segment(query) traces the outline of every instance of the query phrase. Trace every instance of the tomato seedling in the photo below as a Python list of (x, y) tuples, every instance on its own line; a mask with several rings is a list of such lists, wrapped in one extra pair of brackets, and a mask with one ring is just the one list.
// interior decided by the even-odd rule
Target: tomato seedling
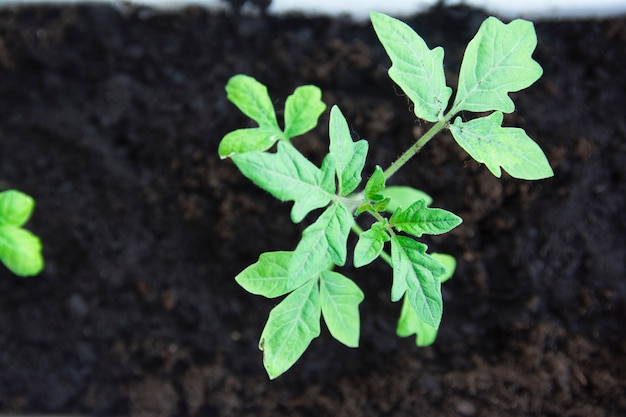
[[(499, 178), (503, 169), (516, 179), (537, 180), (552, 176), (553, 172), (542, 150), (522, 129), (502, 126), (503, 113), (513, 113), (515, 106), (508, 93), (525, 89), (541, 77), (543, 68), (531, 58), (537, 42), (533, 23), (521, 19), (505, 24), (493, 17), (486, 19), (466, 48), (460, 71), (456, 94), (451, 105), (452, 89), (446, 85), (443, 63), (444, 52), (441, 47), (430, 49), (422, 38), (405, 23), (380, 13), (371, 13), (371, 19), (375, 32), (392, 62), (389, 75), (413, 103), (414, 113), (420, 119), (432, 123), (430, 129), (385, 170), (378, 166), (359, 191), (369, 146), (366, 140), (353, 141), (347, 122), (337, 105), (331, 108), (329, 120), (329, 150), (320, 167), (309, 161), (292, 143), (292, 139), (314, 128), (325, 109), (320, 89), (310, 85), (299, 87), (285, 101), (284, 128), (280, 128), (272, 102), (264, 85), (248, 75), (235, 75), (226, 85), (228, 99), (259, 126), (236, 130), (222, 138), (218, 151), (221, 158), (230, 158), (246, 177), (281, 201), (293, 201), (291, 219), (296, 224), (314, 210), (323, 209), (315, 221), (305, 229), (295, 250), (267, 252), (236, 276), (237, 282), (249, 292), (271, 298), (287, 295), (270, 313), (259, 343), (269, 378), (276, 378), (292, 366), (319, 334), (322, 316), (332, 336), (349, 347), (358, 347), (360, 331), (359, 305), (365, 296), (355, 282), (335, 269), (345, 265), (348, 255), (347, 240), (351, 231), (359, 236), (352, 258), (355, 267), (363, 267), (381, 256), (392, 268), (391, 301), (404, 301), (396, 332), (401, 336), (416, 335), (416, 344), (422, 346), (433, 343), (444, 311), (440, 284), (453, 274), (456, 264), (453, 256), (428, 252), (427, 246), (416, 239), (424, 235), (444, 234), (463, 222), (460, 217), (446, 210), (431, 207), (432, 199), (421, 191), (405, 186), (386, 186), (387, 180), (443, 129), (448, 129), (458, 144)], [(374, 219), (367, 231), (360, 228), (355, 219), (363, 214)], [(462, 117), (452, 118), (460, 112), (490, 113), (465, 121)]]

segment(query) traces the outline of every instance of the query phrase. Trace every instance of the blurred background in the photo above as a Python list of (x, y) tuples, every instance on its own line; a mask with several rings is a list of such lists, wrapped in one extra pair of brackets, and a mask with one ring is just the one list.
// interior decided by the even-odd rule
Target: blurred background
[[(268, 11), (272, 13), (302, 12), (320, 14), (348, 14), (357, 19), (366, 18), (369, 11), (374, 10), (397, 15), (410, 14), (422, 11), (438, 3), (447, 6), (464, 5), (472, 7), (485, 9), (491, 13), (506, 17), (544, 18), (581, 17), (602, 17), (626, 13), (626, 2), (622, 0), (531, 0), (521, 1), (499, 0), (406, 0), (383, 2), (376, 0), (346, 0), (340, 1), (322, 0), (258, 0), (250, 3), (272, 3), (268, 7)], [(192, 5), (204, 5), (210, 7), (223, 7), (227, 0), (106, 0), (50, 0), (46, 1), (38, 0), (0, 0), (0, 5), (10, 5), (32, 3), (109, 3), (146, 5), (171, 8)], [(246, 0), (236, 0), (231, 3), (246, 3)]]

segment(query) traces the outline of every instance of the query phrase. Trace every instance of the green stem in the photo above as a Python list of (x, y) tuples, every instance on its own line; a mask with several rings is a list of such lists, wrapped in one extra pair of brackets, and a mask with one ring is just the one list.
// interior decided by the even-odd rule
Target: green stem
[(437, 133), (443, 129), (448, 122), (450, 113), (449, 115), (435, 124), (417, 141), (408, 149), (390, 166), (384, 171), (385, 180), (387, 180), (409, 160), (420, 151), (422, 147), (432, 139)]

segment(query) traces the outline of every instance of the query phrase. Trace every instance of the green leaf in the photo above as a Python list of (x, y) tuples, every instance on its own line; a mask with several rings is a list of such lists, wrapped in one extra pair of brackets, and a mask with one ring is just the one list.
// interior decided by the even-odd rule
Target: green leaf
[(17, 190), (7, 190), (0, 193), (0, 225), (20, 226), (24, 225), (31, 215), (35, 205), (35, 202), (33, 198)]
[(491, 172), (497, 177), (501, 176), (501, 167), (513, 177), (521, 179), (532, 180), (547, 178), (553, 176), (553, 172), (545, 155), (537, 143), (527, 136), (524, 130), (519, 128), (502, 128), (503, 115), (501, 112), (495, 112), (488, 116), (475, 119), (464, 123), (459, 116), (449, 128), (457, 143), (464, 149), (479, 163), (484, 163)]
[(451, 255), (433, 252), (434, 253), (429, 254), (440, 263), (446, 270), (444, 274), (438, 277), (441, 283), (443, 283), (451, 278), (455, 272), (457, 263), (455, 258)]
[(498, 110), (509, 113), (514, 111), (515, 105), (507, 93), (518, 91), (528, 87), (541, 77), (543, 71), (540, 65), (532, 59), (532, 54), (537, 44), (537, 40), (533, 23), (519, 19), (506, 24), (493, 17), (489, 17), (483, 22), (474, 38), (470, 41), (465, 52), (460, 71), (458, 89), (451, 114), (464, 110), (479, 112), (494, 110)]
[(294, 290), (313, 277), (303, 277), (302, 280), (291, 283), (288, 282), (288, 267), (292, 256), (292, 252), (286, 251), (275, 251), (261, 254), (257, 262), (247, 267), (234, 278), (238, 284), (251, 293), (264, 296), (270, 298), (278, 297)]
[(446, 271), (445, 267), (425, 252), (427, 248), (425, 245), (403, 236), (393, 236), (391, 240), (393, 273), (392, 296), (392, 301), (397, 301), (406, 293), (411, 304), (420, 319), (434, 328), (438, 328), (443, 310), (443, 303), (441, 293), (441, 284), (438, 277), (444, 275)]
[(397, 326), (396, 332), (399, 337), (406, 337), (412, 335), (416, 335), (415, 341), (417, 346), (422, 347), (431, 345), (436, 339), (438, 329), (435, 328), (427, 324), (420, 319), (409, 301), (407, 296), (404, 297), (400, 317)]
[(393, 214), (390, 220), (390, 225), (400, 231), (419, 237), (423, 234), (427, 234), (436, 235), (445, 233), (451, 230), (457, 226), (462, 222), (461, 218), (450, 212), (442, 209), (434, 208), (428, 208), (424, 200), (418, 200), (406, 209), (398, 208)]
[(384, 173), (381, 167), (377, 165), (372, 175), (369, 179), (366, 184), (364, 193), (367, 200), (381, 200), (383, 197), (379, 194), (385, 187), (386, 180), (385, 179)]
[(278, 131), (273, 128), (268, 128), (259, 127), (255, 128), (248, 128), (235, 130), (229, 133), (222, 139), (219, 145), (218, 152), (221, 159), (229, 158), (237, 154), (255, 151), (265, 151), (272, 147), (282, 136), (282, 132)]
[(321, 309), (318, 284), (317, 280), (311, 280), (290, 294), (271, 311), (267, 322), (263, 330), (259, 344), (259, 349), (263, 351), (263, 362), (269, 377), (274, 379), (286, 371), (297, 361), (307, 348), (312, 340), (320, 335), (320, 323)]
[(364, 232), (360, 235), (354, 250), (354, 266), (358, 268), (373, 262), (379, 256), (383, 249), (385, 242), (389, 241), (389, 236), (385, 226), (382, 223), (378, 222), (372, 225), (370, 229)]
[[(408, 297), (405, 293), (401, 312), (397, 327), (397, 335), (401, 337), (406, 337), (412, 335), (416, 335), (416, 345), (422, 347), (430, 345), (435, 341), (438, 331), (439, 330), (425, 323), (420, 319), (408, 299)], [(448, 280), (453, 274), (456, 267), (456, 261), (454, 257), (446, 254), (436, 253), (432, 253), (431, 256), (441, 263), (446, 269), (445, 273), (437, 278), (443, 283)]]
[(347, 240), (350, 229), (355, 221), (351, 213), (342, 203), (334, 203), (326, 209), (316, 221), (304, 230), (302, 237), (294, 252), (288, 268), (289, 283), (298, 282), (306, 277), (315, 276), (327, 269), (331, 263), (340, 266), (344, 266), (347, 255)]
[(360, 330), (360, 320), (358, 307), (364, 298), (364, 294), (354, 282), (341, 274), (333, 271), (324, 271), (321, 276), (320, 287), (321, 308), (323, 317), (332, 336), (339, 341), (349, 347), (358, 347)]
[(249, 152), (233, 156), (233, 160), (242, 173), (260, 187), (282, 201), (295, 201), (291, 213), (291, 217), (294, 222), (300, 222), (310, 211), (327, 205), (334, 197), (334, 182), (331, 176), (324, 176), (322, 171), (318, 168), (287, 142), (279, 141), (276, 153), (256, 152)]
[(430, 50), (422, 38), (403, 22), (380, 13), (373, 12), (370, 16), (373, 25), (379, 39), (392, 61), (392, 66), (389, 71), (389, 75), (396, 84), (401, 87), (414, 104), (414, 112), (417, 117), (431, 122), (435, 122), (441, 119), (452, 92), (450, 88), (446, 86), (443, 64), (444, 50), (440, 47)]
[(330, 115), (329, 129), (330, 145), (329, 150), (335, 161), (338, 183), (338, 194), (344, 196), (353, 191), (361, 183), (361, 174), (365, 161), (368, 149), (368, 143), (364, 139), (353, 143), (346, 119), (337, 106), (333, 106)]
[(0, 259), (6, 266), (10, 270), (16, 275), (24, 277), (36, 275), (40, 273), (44, 266), (44, 262), (41, 252), (42, 246), (39, 238), (29, 231), (16, 226), (8, 225), (2, 225), (0, 228)]
[(398, 208), (408, 207), (419, 200), (425, 201), (426, 207), (432, 203), (432, 198), (427, 194), (422, 191), (406, 186), (388, 186), (381, 191), (380, 193), (383, 197), (391, 199), (386, 209), (386, 210), (391, 213), (395, 212)]
[(274, 108), (266, 86), (262, 84), (252, 77), (241, 74), (231, 77), (226, 86), (227, 98), (239, 108), (246, 115), (257, 122), (260, 127), (271, 128), (281, 131), (277, 122)]
[(326, 106), (321, 100), (321, 91), (317, 86), (308, 85), (296, 88), (293, 94), (288, 97), (286, 101), (285, 114), (285, 137), (291, 138), (302, 134), (314, 128), (317, 124), (319, 116), (324, 112)]

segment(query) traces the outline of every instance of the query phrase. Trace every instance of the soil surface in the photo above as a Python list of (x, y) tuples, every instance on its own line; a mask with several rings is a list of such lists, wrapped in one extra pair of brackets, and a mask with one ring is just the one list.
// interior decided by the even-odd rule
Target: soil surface
[[(400, 305), (389, 302), (391, 271), (382, 261), (356, 271), (344, 269), (363, 289), (361, 347), (355, 350), (340, 345), (324, 329), (300, 361), (280, 379), (268, 381), (256, 343), (274, 301), (247, 294), (232, 278), (265, 251), (293, 249), (305, 224), (291, 225), (287, 205), (251, 185), (230, 162), (217, 158), (217, 144), (226, 132), (252, 124), (225, 98), (224, 85), (233, 74), (248, 73), (266, 84), (278, 110), (296, 86), (312, 83), (322, 88), (324, 102), (341, 106), (355, 135), (372, 141), (366, 176), (379, 164), (385, 168), (428, 126), (415, 120), (407, 101), (386, 75), (389, 62), (370, 25), (341, 19), (245, 15), (192, 8), (176, 12), (95, 5), (90, 6), (5, 8), (0, 11), (0, 174), (2, 188), (16, 188), (36, 197), (37, 209), (28, 227), (43, 239), (46, 268), (40, 276), (22, 280), (0, 269), (0, 412), (46, 412), (144, 416), (626, 416), (626, 177), (626, 70), (626, 19), (537, 22), (539, 44), (535, 55), (546, 73), (532, 88), (513, 95), (518, 109), (504, 123), (524, 128), (546, 150), (556, 177), (536, 183), (495, 177), (468, 157), (447, 134), (432, 142), (393, 178), (393, 183), (417, 186), (432, 195), (436, 205), (460, 214), (465, 223), (451, 234), (428, 240), (431, 249), (455, 255), (460, 262), (455, 277), (444, 285), (445, 313), (438, 341), (429, 348), (416, 348), (413, 339), (394, 336)], [(449, 84), (453, 86), (464, 47), (486, 15), (466, 8), (436, 9), (408, 20), (432, 46), (444, 45)], [(295, 143), (319, 163), (327, 148), (327, 112), (318, 128)]]

